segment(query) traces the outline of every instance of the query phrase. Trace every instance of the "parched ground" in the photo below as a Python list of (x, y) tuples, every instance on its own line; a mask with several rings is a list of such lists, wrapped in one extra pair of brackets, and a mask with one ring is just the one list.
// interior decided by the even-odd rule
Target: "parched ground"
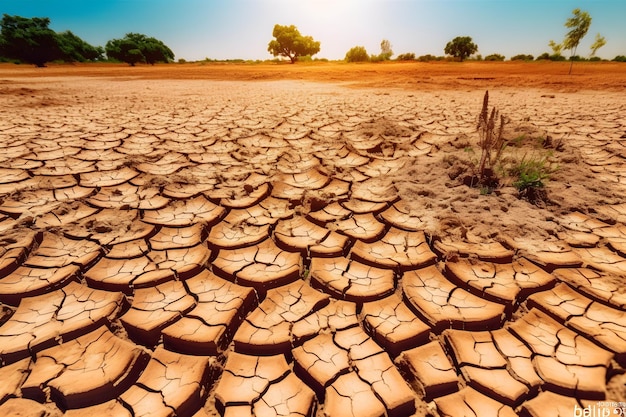
[[(194, 64), (131, 68), (120, 65), (51, 66), (45, 69), (8, 65), (0, 67), (0, 415), (41, 416), (359, 416), (570, 416), (582, 409), (614, 415), (626, 402), (626, 64), (577, 62), (570, 77), (567, 63), (506, 63), (429, 63), (268, 65)], [(477, 154), (476, 118), (486, 89), (491, 103), (507, 116), (505, 163), (513, 164), (523, 158), (544, 158), (552, 172), (541, 199), (533, 203), (521, 198), (507, 177), (493, 191), (466, 186)]]

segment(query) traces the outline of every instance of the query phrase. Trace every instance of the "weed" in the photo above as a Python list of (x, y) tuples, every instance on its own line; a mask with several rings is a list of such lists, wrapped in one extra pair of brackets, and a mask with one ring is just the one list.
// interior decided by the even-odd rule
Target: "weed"
[(515, 179), (512, 184), (518, 191), (520, 196), (534, 202), (545, 197), (539, 190), (543, 189), (547, 180), (549, 180), (550, 176), (557, 168), (549, 160), (551, 154), (550, 152), (538, 155), (536, 154), (530, 156), (526, 154), (518, 161), (508, 167), (508, 173)]
[(489, 97), (487, 90), (484, 96), (482, 108), (478, 118), (479, 145), (481, 149), (481, 154), (478, 169), (479, 183), (492, 182), (493, 178), (493, 168), (499, 160), (507, 143), (503, 136), (504, 127), (506, 123), (504, 118), (495, 107), (489, 113)]

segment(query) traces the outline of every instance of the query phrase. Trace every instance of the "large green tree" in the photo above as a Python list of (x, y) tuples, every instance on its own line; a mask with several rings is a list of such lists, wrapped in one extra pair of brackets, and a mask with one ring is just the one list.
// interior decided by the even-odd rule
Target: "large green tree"
[(105, 50), (108, 57), (127, 63), (133, 66), (138, 63), (143, 62), (153, 65), (158, 62), (171, 62), (174, 58), (174, 54), (171, 49), (158, 39), (141, 34), (135, 33), (127, 33), (124, 38), (118, 39), (112, 39), (106, 43)]
[(60, 58), (61, 54), (57, 42), (57, 36), (55, 32), (49, 28), (50, 18), (26, 18), (18, 16), (11, 16), (5, 13), (0, 23), (0, 55), (8, 58), (31, 63), (39, 67), (45, 66), (45, 63)]
[(448, 42), (443, 51), (448, 55), (450, 55), (462, 61), (463, 61), (470, 56), (475, 53), (478, 49), (477, 45), (473, 42), (471, 37), (467, 36), (458, 36), (460, 37), (455, 37), (452, 41)]
[(4, 14), (0, 24), (0, 56), (7, 58), (34, 64), (40, 67), (45, 66), (46, 62), (57, 60), (81, 62), (100, 59), (105, 51), (101, 47), (92, 46), (70, 31), (58, 33), (49, 28), (50, 18), (27, 18)]
[(311, 56), (317, 54), (320, 50), (320, 42), (315, 40), (310, 36), (305, 36), (301, 35), (298, 29), (294, 25), (286, 26), (275, 24), (272, 35), (275, 39), (271, 40), (268, 45), (268, 51), (274, 56), (283, 56), (289, 58), (292, 64), (296, 62), (297, 58), (301, 56)]

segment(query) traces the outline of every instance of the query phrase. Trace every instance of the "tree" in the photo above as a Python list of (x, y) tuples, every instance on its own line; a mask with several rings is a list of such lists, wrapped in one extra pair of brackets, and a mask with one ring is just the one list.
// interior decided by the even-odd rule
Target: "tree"
[(50, 23), (50, 18), (26, 18), (18, 16), (12, 16), (4, 14), (0, 24), (0, 52), (2, 56), (9, 58), (31, 63), (39, 67), (44, 67), (46, 62), (60, 58), (61, 53), (58, 47), (56, 33), (48, 27)]
[[(572, 11), (573, 17), (571, 17), (566, 20), (565, 26), (571, 30), (567, 33), (563, 42), (563, 48), (570, 50), (570, 57), (576, 55), (576, 50), (580, 42), (588, 31), (592, 20), (587, 11), (581, 11), (578, 7)], [(573, 64), (573, 60), (571, 60), (569, 74), (571, 74)]]
[(455, 37), (452, 41), (448, 42), (444, 50), (447, 55), (451, 55), (461, 61), (463, 61), (468, 57), (476, 52), (478, 49), (477, 45), (473, 43), (472, 38), (468, 36), (461, 37)]
[(283, 56), (289, 58), (292, 64), (296, 62), (297, 58), (301, 56), (311, 56), (317, 54), (320, 50), (320, 42), (315, 40), (310, 36), (305, 36), (301, 35), (298, 29), (294, 25), (286, 26), (275, 24), (272, 35), (275, 39), (271, 40), (268, 45), (268, 51), (274, 56)]
[(558, 56), (560, 56), (563, 47), (562, 44), (557, 44), (554, 40), (550, 40), (549, 42), (549, 46), (553, 51), (553, 55)]
[(599, 49), (605, 45), (606, 45), (606, 39), (598, 33), (597, 32), (594, 42), (590, 47), (591, 51), (590, 57), (594, 57), (598, 49)]
[(381, 48), (381, 52), (380, 56), (381, 60), (389, 60), (393, 55), (392, 46), (389, 40), (383, 39), (381, 42), (380, 46)]
[(369, 56), (364, 46), (355, 46), (350, 49), (346, 54), (345, 59), (348, 62), (364, 62), (369, 61)]
[(73, 61), (83, 62), (88, 61), (93, 61), (101, 59), (104, 53), (104, 49), (100, 46), (96, 47), (92, 46), (70, 31), (64, 31), (66, 32), (57, 33), (57, 43), (63, 60), (72, 62)]
[(170, 62), (174, 60), (174, 52), (161, 41), (152, 37), (147, 37), (146, 35), (134, 33), (127, 33), (124, 38), (118, 39), (113, 39), (107, 42), (105, 49), (108, 57), (127, 63), (132, 66), (140, 62), (145, 62), (152, 65), (158, 62)]

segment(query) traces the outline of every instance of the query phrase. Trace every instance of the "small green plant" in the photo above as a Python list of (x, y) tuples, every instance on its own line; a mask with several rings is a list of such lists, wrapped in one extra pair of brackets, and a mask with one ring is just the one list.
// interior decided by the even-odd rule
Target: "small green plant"
[(520, 159), (514, 162), (507, 169), (509, 175), (514, 178), (512, 185), (517, 189), (521, 198), (525, 198), (534, 203), (545, 199), (545, 191), (543, 191), (545, 184), (550, 178), (551, 174), (557, 169), (549, 160), (551, 152), (530, 155), (526, 154)]

